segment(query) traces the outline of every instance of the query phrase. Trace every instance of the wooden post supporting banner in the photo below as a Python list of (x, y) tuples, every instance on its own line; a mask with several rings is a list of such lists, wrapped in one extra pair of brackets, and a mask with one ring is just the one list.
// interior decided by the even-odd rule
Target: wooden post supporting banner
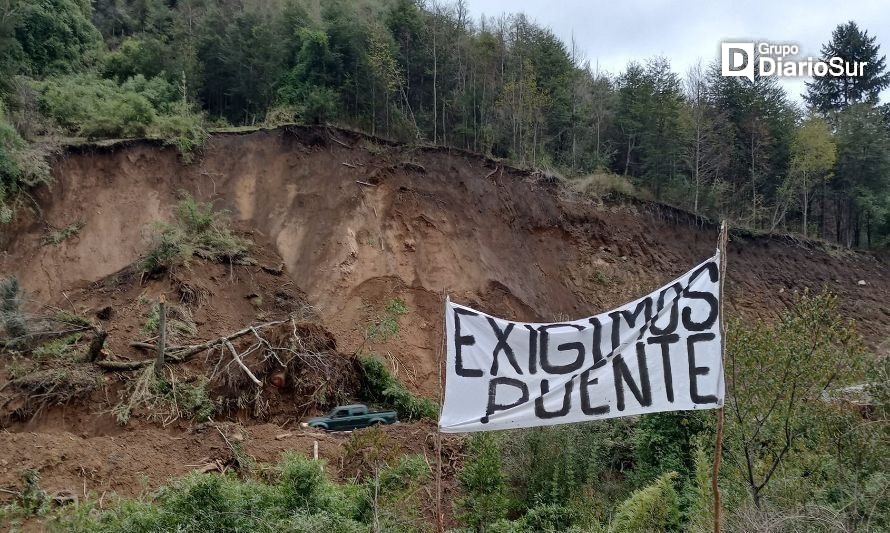
[[(437, 421), (436, 436), (437, 470), (436, 479), (436, 499), (437, 533), (444, 533), (444, 516), (442, 506), (442, 434), (438, 427)], [(441, 417), (444, 401), (443, 362), (443, 355), (445, 351), (445, 323), (443, 322), (441, 333), (441, 340), (438, 345), (437, 363), (439, 383), (439, 411)], [(443, 289), (443, 305), (448, 301), (447, 293)]]
[[(721, 533), (721, 497), (718, 484), (719, 472), (722, 459), (724, 420), (724, 408), (722, 404), (717, 411), (717, 421), (714, 457), (712, 477), (712, 488), (714, 500), (713, 513), (715, 533)], [(719, 273), (719, 324), (721, 335), (721, 365), (725, 370), (726, 332), (724, 314), (725, 282), (727, 258), (728, 231), (725, 219), (721, 224), (720, 233), (718, 239), (718, 247), (720, 254)]]

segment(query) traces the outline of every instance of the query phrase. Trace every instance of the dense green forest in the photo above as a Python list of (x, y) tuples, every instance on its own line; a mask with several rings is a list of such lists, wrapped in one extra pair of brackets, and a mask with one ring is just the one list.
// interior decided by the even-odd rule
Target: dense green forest
[(581, 51), (520, 14), (472, 21), (463, 2), (449, 3), (384, 0), (318, 2), (295, 0), (96, 0), (1, 0), (0, 5), (0, 64), (4, 120), (0, 126), (0, 216), (10, 219), (18, 190), (47, 179), (47, 134), (93, 137), (161, 136), (188, 154), (200, 147), (210, 126), (330, 122), (409, 142), (425, 142), (469, 149), (572, 178), (609, 173), (621, 176), (628, 190), (713, 218), (726, 217), (750, 229), (791, 231), (853, 247), (886, 247), (890, 233), (890, 107), (878, 101), (879, 92), (890, 84), (890, 75), (873, 36), (852, 22), (842, 22), (824, 44), (822, 54), (869, 62), (865, 78), (819, 78), (808, 84), (807, 110), (792, 102), (772, 77), (723, 78), (716, 63), (698, 65), (683, 74), (672, 71), (669, 57), (640, 58), (618, 74), (598, 72), (583, 58), (597, 50)]

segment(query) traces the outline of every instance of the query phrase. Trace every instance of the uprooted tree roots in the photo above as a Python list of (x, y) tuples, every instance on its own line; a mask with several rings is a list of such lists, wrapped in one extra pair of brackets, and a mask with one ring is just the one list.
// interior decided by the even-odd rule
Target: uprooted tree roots
[[(154, 377), (154, 358), (140, 361), (96, 361), (98, 367), (114, 371), (141, 370), (137, 378), (131, 380), (114, 411), (120, 423), (126, 423), (134, 412), (145, 412), (147, 417), (168, 424), (180, 418), (206, 419), (213, 411), (228, 414), (245, 413), (252, 417), (264, 419), (279, 413), (301, 416), (315, 409), (325, 409), (354, 397), (360, 389), (360, 379), (353, 358), (337, 353), (335, 339), (326, 329), (316, 324), (289, 319), (247, 327), (230, 334), (195, 345), (174, 347), (167, 355), (168, 368), (163, 378)], [(179, 365), (204, 352), (205, 370), (195, 376), (194, 365)], [(157, 349), (150, 343), (138, 342), (131, 345), (150, 352)], [(207, 413), (205, 398), (212, 401), (211, 413)]]
[(34, 416), (47, 406), (60, 405), (87, 398), (101, 386), (101, 377), (91, 365), (67, 365), (30, 372), (9, 382), (8, 387), (11, 391), (2, 402), (2, 406), (7, 415), (19, 420), (27, 420)]
[[(359, 379), (352, 358), (338, 354), (333, 336), (321, 326), (311, 323), (290, 321), (275, 325), (261, 334), (255, 330), (252, 337), (245, 337), (240, 344), (240, 360), (245, 364), (242, 368), (234, 356), (227, 359), (223, 349), (211, 377), (211, 384), (215, 393), (221, 393), (220, 409), (230, 411), (247, 409), (256, 417), (264, 417), (272, 407), (271, 402), (295, 402), (283, 409), (299, 415), (317, 409), (325, 409), (354, 397), (359, 388)], [(252, 380), (253, 376), (276, 392), (261, 395), (261, 388)]]

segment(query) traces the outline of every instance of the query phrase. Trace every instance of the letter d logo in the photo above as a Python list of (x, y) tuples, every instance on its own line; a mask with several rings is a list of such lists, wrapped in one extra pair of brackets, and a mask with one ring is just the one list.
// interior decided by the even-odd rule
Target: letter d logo
[(745, 77), (754, 82), (754, 42), (743, 43), (731, 42), (721, 42), (721, 73), (723, 76), (738, 77)]

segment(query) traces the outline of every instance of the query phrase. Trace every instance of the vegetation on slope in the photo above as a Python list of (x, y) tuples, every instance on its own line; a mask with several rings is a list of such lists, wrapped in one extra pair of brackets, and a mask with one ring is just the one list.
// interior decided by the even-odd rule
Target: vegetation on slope
[(225, 262), (245, 261), (249, 242), (233, 233), (229, 226), (227, 213), (215, 210), (211, 204), (198, 202), (189, 194), (184, 192), (174, 211), (174, 220), (170, 223), (159, 223), (155, 225), (155, 231), (151, 245), (141, 262), (142, 270), (148, 274), (155, 274), (189, 262), (192, 257), (196, 256), (208, 261)]

